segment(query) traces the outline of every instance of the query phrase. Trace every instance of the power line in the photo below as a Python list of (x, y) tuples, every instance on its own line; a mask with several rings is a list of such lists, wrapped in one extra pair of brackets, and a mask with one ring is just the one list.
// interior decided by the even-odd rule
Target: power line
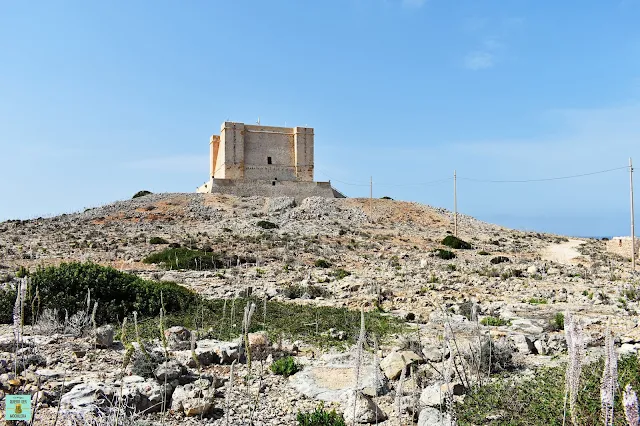
[(581, 177), (605, 173), (624, 169), (628, 170), (630, 166), (621, 167), (598, 171), (574, 175), (557, 177), (535, 179), (519, 180), (491, 180), (471, 178), (458, 177), (458, 179), (475, 182), (490, 183), (518, 183), (539, 182), (561, 180)]
[[(446, 178), (425, 182), (419, 182), (397, 183), (386, 183), (376, 184), (377, 186), (392, 187), (415, 186), (425, 186), (444, 182), (453, 180), (453, 178)], [(329, 175), (321, 170), (317, 170), (322, 174), (328, 177), (331, 181), (353, 186), (365, 186), (369, 187), (371, 183), (363, 183), (347, 182), (335, 179), (331, 179)]]

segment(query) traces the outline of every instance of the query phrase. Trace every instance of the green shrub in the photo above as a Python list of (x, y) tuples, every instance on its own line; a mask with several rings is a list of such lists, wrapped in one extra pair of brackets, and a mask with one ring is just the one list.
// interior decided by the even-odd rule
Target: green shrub
[(142, 190), (134, 194), (132, 198), (133, 199), (141, 197), (152, 194), (152, 192), (146, 190)]
[(394, 199), (388, 196), (384, 196), (382, 197), (381, 198), (381, 199), (386, 200), (392, 200)]
[(564, 314), (561, 312), (557, 312), (550, 320), (550, 329), (553, 331), (560, 331), (564, 330)]
[(220, 255), (216, 253), (209, 253), (197, 250), (193, 250), (186, 248), (172, 248), (170, 247), (159, 252), (153, 253), (143, 259), (143, 262), (149, 264), (159, 264), (166, 269), (180, 269), (203, 270), (219, 269), (224, 268), (224, 262), (220, 259)]
[(299, 367), (296, 363), (293, 357), (289, 356), (275, 360), (270, 367), (270, 368), (273, 373), (277, 375), (281, 375), (285, 377), (289, 377), (299, 371)]
[(487, 316), (480, 321), (481, 324), (487, 326), (502, 326), (509, 325), (510, 321), (502, 319), (502, 318), (490, 316)]
[(535, 298), (530, 298), (528, 301), (529, 304), (547, 304), (547, 299), (543, 298), (539, 298), (533, 297)]
[(443, 239), (441, 243), (446, 246), (455, 249), (470, 249), (472, 248), (471, 244), (460, 239), (452, 235), (448, 235)]
[(8, 324), (13, 322), (13, 310), (17, 294), (16, 295), (16, 291), (11, 290), (8, 288), (4, 288), (0, 287), (0, 324)]
[(15, 275), (16, 278), (21, 278), (28, 277), (30, 274), (28, 269), (21, 265), (16, 272)]
[(447, 250), (441, 249), (437, 249), (436, 252), (436, 256), (444, 260), (450, 260), (456, 257), (455, 253), (452, 252)]
[[(540, 426), (563, 425), (563, 417), (565, 381), (565, 365), (552, 368), (540, 368), (523, 380), (522, 375), (505, 376), (488, 382), (484, 386), (474, 387), (461, 403), (457, 404), (455, 410), (460, 426), (481, 425)], [(576, 409), (576, 419), (579, 425), (596, 425), (603, 424), (601, 413), (600, 388), (604, 361), (600, 360), (583, 366)], [(626, 425), (622, 403), (622, 391), (627, 384), (631, 384), (635, 390), (640, 388), (640, 365), (636, 355), (623, 357), (618, 362), (618, 386), (615, 394), (614, 417), (612, 424), (619, 425)]]
[(261, 220), (256, 223), (257, 226), (264, 229), (276, 229), (280, 227), (278, 225), (274, 223), (269, 221)]
[(332, 266), (331, 263), (326, 260), (322, 259), (317, 259), (314, 264), (316, 266), (314, 267), (324, 268), (328, 268)]
[(504, 256), (497, 256), (493, 258), (489, 261), (493, 264), (498, 264), (508, 262), (510, 262), (510, 260), (508, 257)]
[[(299, 340), (322, 349), (333, 347), (344, 350), (354, 345), (360, 329), (360, 311), (351, 309), (293, 303), (271, 300), (267, 300), (267, 322), (262, 323), (264, 300), (255, 298), (243, 298), (242, 294), (239, 298), (221, 299), (199, 299), (186, 309), (168, 314), (165, 318), (165, 327), (183, 326), (189, 329), (207, 330), (207, 338), (228, 341), (237, 337), (242, 329), (243, 316), (239, 314), (248, 303), (254, 302), (257, 306), (256, 314), (250, 328), (250, 332), (265, 330), (272, 342), (281, 339), (293, 341)], [(371, 311), (365, 313), (367, 331), (379, 337), (380, 341), (387, 341), (391, 336), (407, 332), (407, 328), (401, 319)], [(139, 322), (140, 335), (144, 340), (158, 338), (158, 314)], [(345, 332), (345, 339), (339, 340), (326, 333), (316, 331), (328, 330), (332, 328)], [(131, 320), (127, 332), (131, 337), (135, 332)], [(237, 312), (233, 317), (229, 314), (233, 311)]]
[(168, 241), (167, 241), (161, 237), (151, 237), (149, 241), (150, 244), (168, 244)]
[[(79, 311), (86, 309), (86, 299), (89, 289), (92, 301), (97, 301), (96, 322), (100, 324), (107, 322), (116, 322), (136, 311), (142, 316), (157, 316), (161, 306), (161, 292), (166, 312), (175, 312), (187, 309), (198, 300), (198, 296), (189, 290), (172, 282), (154, 282), (142, 279), (134, 275), (121, 272), (111, 267), (105, 267), (92, 263), (63, 263), (58, 266), (37, 269), (31, 276), (29, 295), (38, 287), (40, 300), (40, 309), (55, 308), (62, 315), (67, 311), (70, 316)], [(29, 311), (24, 317), (31, 318), (30, 305), (26, 304), (25, 309)]]
[(483, 251), (479, 251), (478, 254), (478, 255), (487, 256), (485, 255), (490, 255), (490, 253), (486, 251), (482, 250)]
[(334, 411), (336, 410), (327, 411), (322, 404), (317, 407), (315, 411), (307, 412), (298, 412), (297, 416), (298, 426), (347, 426), (342, 416)]
[(351, 275), (351, 273), (341, 268), (334, 270), (334, 276), (339, 280)]

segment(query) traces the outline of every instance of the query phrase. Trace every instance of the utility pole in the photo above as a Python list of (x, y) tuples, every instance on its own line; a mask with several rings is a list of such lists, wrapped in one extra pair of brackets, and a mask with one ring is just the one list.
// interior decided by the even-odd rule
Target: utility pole
[(370, 178), (370, 200), (369, 204), (370, 210), (370, 216), (371, 220), (373, 220), (372, 209), (372, 175)]
[(454, 170), (454, 236), (458, 237), (458, 232), (457, 213), (457, 179), (456, 170)]
[(630, 157), (629, 160), (630, 186), (630, 198), (631, 220), (631, 229), (632, 263), (632, 270), (635, 274), (636, 265), (635, 254), (635, 235), (634, 212), (634, 207), (633, 184), (633, 171), (632, 160)]

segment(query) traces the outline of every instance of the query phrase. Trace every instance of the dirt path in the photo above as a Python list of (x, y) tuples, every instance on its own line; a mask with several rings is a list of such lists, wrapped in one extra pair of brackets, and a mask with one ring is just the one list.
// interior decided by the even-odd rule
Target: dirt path
[(585, 243), (585, 241), (579, 240), (570, 240), (567, 242), (552, 244), (544, 249), (541, 254), (543, 259), (564, 264), (572, 264), (572, 260), (582, 255), (576, 248)]

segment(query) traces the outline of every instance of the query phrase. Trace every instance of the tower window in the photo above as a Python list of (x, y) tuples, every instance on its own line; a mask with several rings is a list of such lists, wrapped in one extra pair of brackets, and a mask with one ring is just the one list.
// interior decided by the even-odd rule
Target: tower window
[(275, 186), (276, 182), (274, 181), (272, 181), (272, 186)]
[(272, 163), (272, 157), (267, 157), (267, 162), (270, 166)]

